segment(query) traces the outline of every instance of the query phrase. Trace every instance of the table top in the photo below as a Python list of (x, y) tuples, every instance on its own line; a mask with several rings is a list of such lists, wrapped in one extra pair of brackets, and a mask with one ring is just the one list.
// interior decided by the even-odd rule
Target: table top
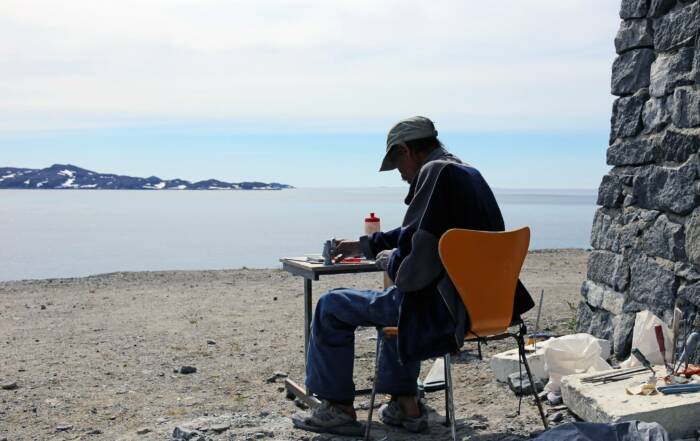
[(366, 260), (359, 263), (342, 263), (331, 265), (325, 265), (321, 263), (316, 263), (308, 262), (305, 257), (287, 257), (279, 259), (283, 267), (282, 269), (293, 274), (305, 277), (309, 279), (318, 280), (320, 275), (347, 274), (352, 273), (375, 272), (384, 271), (376, 266), (375, 261), (370, 260)]

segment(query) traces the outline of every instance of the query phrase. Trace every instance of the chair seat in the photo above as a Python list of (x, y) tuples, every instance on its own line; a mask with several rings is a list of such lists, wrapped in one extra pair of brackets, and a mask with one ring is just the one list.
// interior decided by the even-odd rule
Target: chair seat
[[(483, 338), (489, 339), (491, 337), (499, 337), (508, 331), (503, 329), (499, 328), (498, 329), (488, 330), (488, 329), (478, 335), (471, 332), (468, 332), (465, 337), (465, 341), (477, 341)], [(382, 332), (388, 337), (394, 337), (398, 335), (399, 329), (398, 327), (383, 327)]]

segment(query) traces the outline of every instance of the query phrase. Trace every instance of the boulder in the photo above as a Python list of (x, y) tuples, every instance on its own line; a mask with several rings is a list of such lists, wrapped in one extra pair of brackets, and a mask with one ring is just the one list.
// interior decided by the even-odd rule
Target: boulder
[(654, 260), (640, 256), (631, 263), (631, 271), (630, 290), (625, 302), (623, 309), (625, 313), (633, 313), (648, 309), (662, 317), (664, 312), (673, 309), (677, 287), (675, 275), (672, 269), (665, 268)]
[(672, 120), (676, 127), (683, 128), (691, 128), (700, 126), (700, 92), (695, 90), (693, 86), (675, 88), (672, 109)]
[(694, 191), (693, 182), (697, 174), (696, 167), (687, 164), (679, 168), (671, 168), (656, 166), (645, 167), (634, 177), (633, 190), (639, 207), (654, 210), (669, 211), (679, 214), (686, 214), (694, 208), (697, 197)]
[(655, 162), (657, 155), (657, 146), (653, 139), (649, 138), (628, 140), (627, 139), (619, 140), (608, 148), (606, 155), (606, 161), (608, 165), (616, 166), (649, 164)]
[[(613, 288), (618, 291), (624, 291), (628, 286), (630, 274), (628, 262), (623, 255), (605, 251), (596, 250), (591, 252), (588, 262), (588, 280), (605, 284)], [(590, 304), (599, 307), (601, 305), (595, 305), (589, 301)]]
[(587, 333), (590, 328), (591, 323), (593, 316), (593, 309), (585, 301), (581, 301), (578, 306), (577, 310), (576, 323), (576, 332), (582, 332)]
[(598, 309), (602, 309), (613, 314), (622, 314), (625, 300), (625, 294), (615, 291), (604, 285), (598, 284), (586, 279), (582, 286), (581, 293), (586, 300), (586, 303), (592, 307)]
[(685, 246), (687, 255), (690, 262), (700, 268), (700, 209), (696, 209), (689, 218), (686, 224), (686, 233)]
[(588, 332), (590, 334), (600, 339), (611, 340), (614, 332), (613, 314), (603, 309), (598, 309), (593, 311), (593, 315)]
[(658, 151), (662, 160), (682, 163), (687, 161), (691, 155), (700, 151), (700, 133), (688, 133), (671, 130), (666, 130), (658, 143), (659, 146)]
[(618, 314), (614, 319), (614, 324), (613, 339), (612, 341), (614, 354), (618, 360), (622, 360), (628, 356), (631, 350), (633, 331), (636, 315), (633, 313)]
[(654, 97), (662, 97), (673, 92), (675, 88), (679, 86), (692, 84), (694, 80), (692, 73), (693, 67), (694, 52), (693, 48), (684, 47), (674, 52), (659, 54), (651, 66), (649, 94)]
[(655, 58), (654, 49), (642, 48), (628, 51), (618, 56), (613, 64), (613, 69), (611, 85), (612, 94), (618, 96), (629, 95), (649, 86), (651, 66)]
[(607, 207), (621, 207), (624, 198), (622, 183), (618, 176), (612, 175), (605, 175), (603, 178), (599, 188), (597, 204)]
[(653, 226), (644, 231), (643, 237), (641, 242), (642, 246), (642, 251), (649, 256), (656, 256), (675, 261), (684, 260), (686, 256), (685, 249), (685, 233), (683, 225), (670, 221), (666, 215), (662, 214), (656, 220)]
[(671, 120), (673, 96), (671, 95), (666, 97), (656, 98), (652, 98), (647, 101), (644, 106), (642, 112), (643, 132), (647, 134), (657, 132), (666, 127)]
[[(675, 10), (667, 14), (661, 18), (655, 23), (654, 36), (654, 46), (657, 51), (668, 51), (672, 49), (686, 44), (692, 41), (700, 26), (700, 3), (696, 2)], [(651, 16), (658, 16), (657, 10), (653, 10), (653, 4), (650, 13), (656, 13)], [(666, 8), (657, 8), (660, 12)]]
[(611, 126), (610, 143), (612, 144), (616, 138), (630, 137), (640, 133), (643, 127), (642, 118), (642, 111), (649, 96), (647, 89), (642, 89), (631, 96), (618, 98), (614, 101), (611, 122)]
[(662, 16), (668, 12), (676, 3), (676, 0), (651, 0), (648, 10), (648, 16), (653, 18), (657, 18)]
[(615, 47), (618, 54), (626, 51), (632, 49), (644, 47), (653, 47), (653, 29), (651, 20), (645, 18), (643, 19), (638, 19), (626, 20), (622, 22), (619, 30), (615, 39)]
[(640, 18), (647, 16), (649, 4), (649, 0), (622, 0), (619, 14), (621, 19)]
[(678, 292), (678, 296), (683, 299), (691, 303), (700, 309), (700, 283), (695, 283), (693, 284), (688, 284), (681, 287)]

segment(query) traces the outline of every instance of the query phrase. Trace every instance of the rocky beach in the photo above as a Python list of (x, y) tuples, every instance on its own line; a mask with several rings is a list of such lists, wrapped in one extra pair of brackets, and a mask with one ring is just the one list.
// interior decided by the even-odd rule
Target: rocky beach
[[(335, 438), (294, 430), (288, 417), (302, 410), (284, 396), (283, 378), (303, 379), (303, 281), (277, 269), (115, 273), (82, 278), (0, 282), (0, 440), (235, 440), (258, 439), (291, 440), (329, 440)], [(475, 440), (520, 440), (541, 429), (541, 423), (531, 399), (524, 399), (521, 416), (516, 415), (518, 400), (506, 385), (495, 382), (489, 367), (488, 356), (513, 347), (513, 342), (505, 341), (486, 345), (483, 362), (477, 359), (475, 347), (466, 347), (454, 363), (455, 401), (459, 435)], [(546, 290), (540, 328), (562, 334), (572, 332), (582, 282), (586, 279), (587, 252), (579, 249), (530, 252), (521, 277), (536, 299), (542, 289)], [(427, 394), (427, 404), (431, 411), (431, 432), (423, 435), (408, 434), (376, 423), (375, 439), (410, 440), (449, 439), (449, 430), (440, 423), (444, 417), (444, 394)], [(374, 363), (375, 329), (359, 329), (356, 335), (355, 380), (358, 388), (370, 387)], [(314, 284), (314, 301), (326, 290), (338, 286), (381, 289), (381, 274), (325, 277)], [(553, 421), (571, 419), (569, 415), (549, 406), (545, 408)], [(360, 419), (366, 419), (367, 395), (356, 399)], [(525, 317), (530, 327), (534, 327), (535, 309)], [(432, 364), (425, 361), (421, 378)]]

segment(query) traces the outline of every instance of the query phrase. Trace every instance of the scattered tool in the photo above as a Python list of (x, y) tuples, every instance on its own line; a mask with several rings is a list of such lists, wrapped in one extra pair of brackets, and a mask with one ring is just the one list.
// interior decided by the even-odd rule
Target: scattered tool
[(674, 365), (673, 373), (676, 373), (681, 367), (684, 363), (688, 364), (690, 356), (694, 353), (697, 347), (700, 342), (700, 332), (694, 330), (688, 337), (685, 343), (683, 353), (679, 358), (675, 367)]
[(595, 375), (590, 377), (587, 377), (581, 380), (584, 383), (601, 383), (603, 384), (609, 382), (618, 381), (630, 378), (636, 374), (648, 371), (646, 367), (637, 367), (635, 368), (623, 369), (616, 372)]
[(665, 395), (687, 393), (700, 392), (700, 384), (679, 384), (675, 385), (657, 387), (658, 391)]
[(648, 359), (646, 357), (639, 349), (636, 348), (632, 350), (632, 355), (640, 361), (644, 367), (650, 371), (655, 382), (656, 378), (656, 373)]
[(672, 352), (671, 367), (675, 366), (677, 350), (677, 348), (679, 337), (680, 324), (683, 318), (683, 313), (678, 307), (679, 300), (676, 300), (676, 304), (674, 308), (673, 320), (672, 325), (672, 335), (673, 339), (672, 348)]
[(655, 325), (654, 330), (655, 328), (655, 333), (658, 346), (661, 353), (664, 364), (668, 375), (672, 375), (672, 369), (669, 365), (666, 358), (666, 351), (665, 342), (662, 325)]
[(337, 243), (335, 239), (330, 239), (325, 242), (322, 254), (324, 258), (324, 265), (333, 265), (333, 256), (337, 247)]
[[(536, 345), (538, 332), (539, 330), (539, 326), (541, 315), (542, 307), (543, 305), (544, 289), (542, 289), (540, 297), (538, 307), (538, 311), (537, 313), (535, 326), (533, 334), (528, 335), (527, 345)], [(536, 351), (536, 346), (535, 349)]]

